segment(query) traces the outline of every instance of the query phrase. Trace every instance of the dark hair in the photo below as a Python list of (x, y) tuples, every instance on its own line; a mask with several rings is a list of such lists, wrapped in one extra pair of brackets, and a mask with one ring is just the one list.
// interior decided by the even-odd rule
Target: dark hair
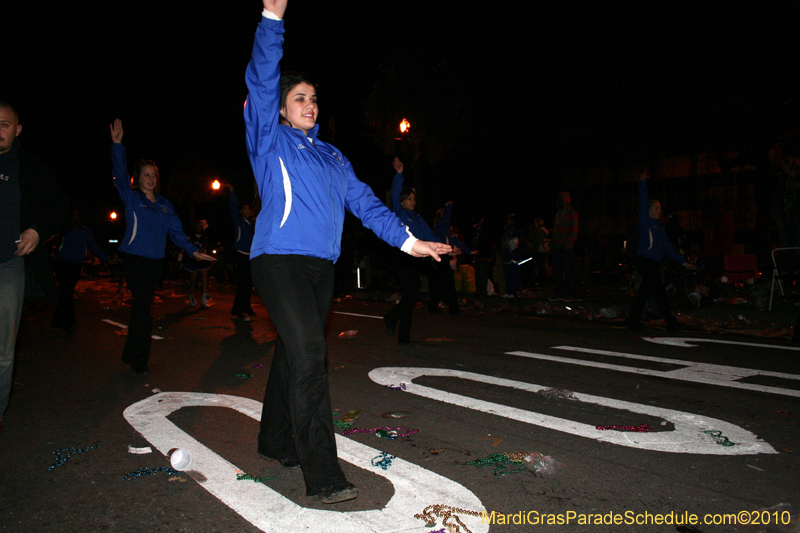
[(136, 163), (134, 170), (132, 187), (137, 190), (141, 191), (140, 180), (143, 166), (151, 166), (155, 167), (157, 180), (155, 190), (156, 193), (160, 193), (160, 177), (157, 165), (153, 161), (149, 160), (141, 160)]
[[(286, 101), (288, 94), (293, 88), (302, 83), (306, 83), (312, 86), (316, 89), (317, 87), (316, 83), (310, 79), (308, 75), (302, 72), (297, 71), (295, 72), (286, 72), (281, 75), (280, 82), (280, 108), (282, 108), (286, 105)], [(291, 126), (285, 118), (281, 116), (280, 122)]]
[(400, 197), (400, 203), (404, 202), (412, 193), (416, 195), (415, 188), (405, 187), (402, 190)]
[(10, 110), (11, 112), (17, 120), (18, 123), (19, 121), (19, 116), (18, 112), (15, 107), (6, 101), (2, 100), (0, 100), (0, 108), (2, 108)]

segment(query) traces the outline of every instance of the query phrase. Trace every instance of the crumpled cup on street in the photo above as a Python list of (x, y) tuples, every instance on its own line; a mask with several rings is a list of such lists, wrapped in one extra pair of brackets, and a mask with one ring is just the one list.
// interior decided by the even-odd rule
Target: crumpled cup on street
[(524, 459), (525, 462), (531, 464), (526, 465), (536, 476), (550, 476), (556, 473), (564, 464), (549, 456), (545, 456), (538, 453), (529, 453)]

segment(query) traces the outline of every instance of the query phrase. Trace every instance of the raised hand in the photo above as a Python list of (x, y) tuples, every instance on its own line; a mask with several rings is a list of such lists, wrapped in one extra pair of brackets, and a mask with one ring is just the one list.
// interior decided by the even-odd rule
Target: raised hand
[(402, 174), (404, 169), (404, 165), (398, 157), (395, 157), (392, 163), (397, 173)]
[(266, 10), (271, 12), (277, 16), (278, 18), (283, 19), (284, 14), (287, 6), (287, 0), (262, 0), (263, 6)]
[(425, 257), (429, 256), (433, 258), (438, 262), (441, 262), (440, 254), (445, 254), (452, 251), (452, 247), (448, 245), (437, 242), (418, 240), (413, 244), (410, 255), (417, 257)]
[(114, 123), (110, 125), (110, 130), (112, 141), (115, 143), (121, 143), (123, 135), (123, 131), (122, 124), (121, 120), (117, 118)]

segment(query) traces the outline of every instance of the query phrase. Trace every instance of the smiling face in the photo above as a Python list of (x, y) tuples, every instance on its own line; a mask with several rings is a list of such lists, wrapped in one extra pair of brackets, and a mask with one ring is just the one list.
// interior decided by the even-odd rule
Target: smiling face
[(416, 201), (416, 197), (414, 192), (411, 192), (406, 199), (401, 202), (401, 208), (412, 211), (415, 209)]
[(152, 165), (146, 164), (141, 167), (138, 179), (138, 185), (140, 190), (149, 196), (149, 195), (155, 191), (158, 183), (158, 173), (156, 167)]
[(307, 135), (308, 131), (314, 127), (318, 114), (318, 110), (316, 90), (313, 86), (305, 82), (301, 82), (292, 88), (288, 93), (281, 109), (281, 115), (293, 128), (300, 129), (303, 133)]

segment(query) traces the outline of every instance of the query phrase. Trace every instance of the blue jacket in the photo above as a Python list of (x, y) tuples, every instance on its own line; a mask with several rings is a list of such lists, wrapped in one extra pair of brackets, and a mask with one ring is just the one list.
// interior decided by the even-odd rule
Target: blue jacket
[(230, 206), (235, 235), (235, 239), (232, 248), (241, 253), (249, 255), (254, 234), (255, 228), (255, 224), (251, 221), (244, 219), (239, 212), (238, 199), (234, 190), (229, 191)]
[(402, 208), (400, 200), (403, 187), (404, 179), (402, 174), (398, 173), (394, 177), (390, 193), (390, 208), (409, 229), (414, 236), (427, 241), (442, 242), (428, 225), (422, 216), (415, 211)]
[(676, 252), (672, 244), (668, 238), (665, 230), (660, 221), (649, 216), (648, 194), (646, 180), (639, 180), (639, 247), (638, 254), (654, 261), (661, 261), (665, 253), (670, 258), (682, 265), (686, 262), (685, 258)]
[(434, 229), (438, 241), (456, 247), (460, 248), (465, 255), (469, 255), (473, 252), (468, 246), (458, 239), (452, 231), (450, 222), (452, 211), (452, 204), (448, 203), (444, 209), (444, 213)]
[(142, 191), (132, 189), (128, 178), (126, 152), (122, 143), (112, 143), (111, 151), (112, 159), (112, 173), (115, 185), (125, 207), (126, 228), (125, 238), (119, 247), (119, 251), (152, 259), (163, 259), (165, 255), (167, 233), (175, 244), (192, 256), (197, 249), (189, 241), (183, 231), (182, 225), (171, 202), (159, 194), (155, 202), (151, 202)]
[(71, 225), (70, 230), (64, 236), (62, 242), (55, 255), (56, 259), (62, 260), (76, 264), (81, 264), (86, 257), (87, 247), (91, 249), (95, 255), (100, 261), (105, 263), (109, 261), (109, 258), (97, 244), (90, 229), (82, 224)]
[(342, 228), (346, 209), (359, 218), (364, 225), (388, 243), (408, 252), (416, 239), (402, 222), (377, 199), (369, 187), (357, 178), (349, 161), (335, 147), (317, 139), (318, 125), (311, 129), (306, 137), (301, 130), (279, 124), (280, 91), (279, 86), (284, 27), (282, 22), (263, 17), (257, 29), (251, 59), (246, 70), (246, 82), (249, 92), (244, 110), (247, 150), (262, 201), (262, 208), (256, 220), (257, 231), (251, 245), (251, 258), (264, 254), (299, 254), (335, 261), (340, 254)]

